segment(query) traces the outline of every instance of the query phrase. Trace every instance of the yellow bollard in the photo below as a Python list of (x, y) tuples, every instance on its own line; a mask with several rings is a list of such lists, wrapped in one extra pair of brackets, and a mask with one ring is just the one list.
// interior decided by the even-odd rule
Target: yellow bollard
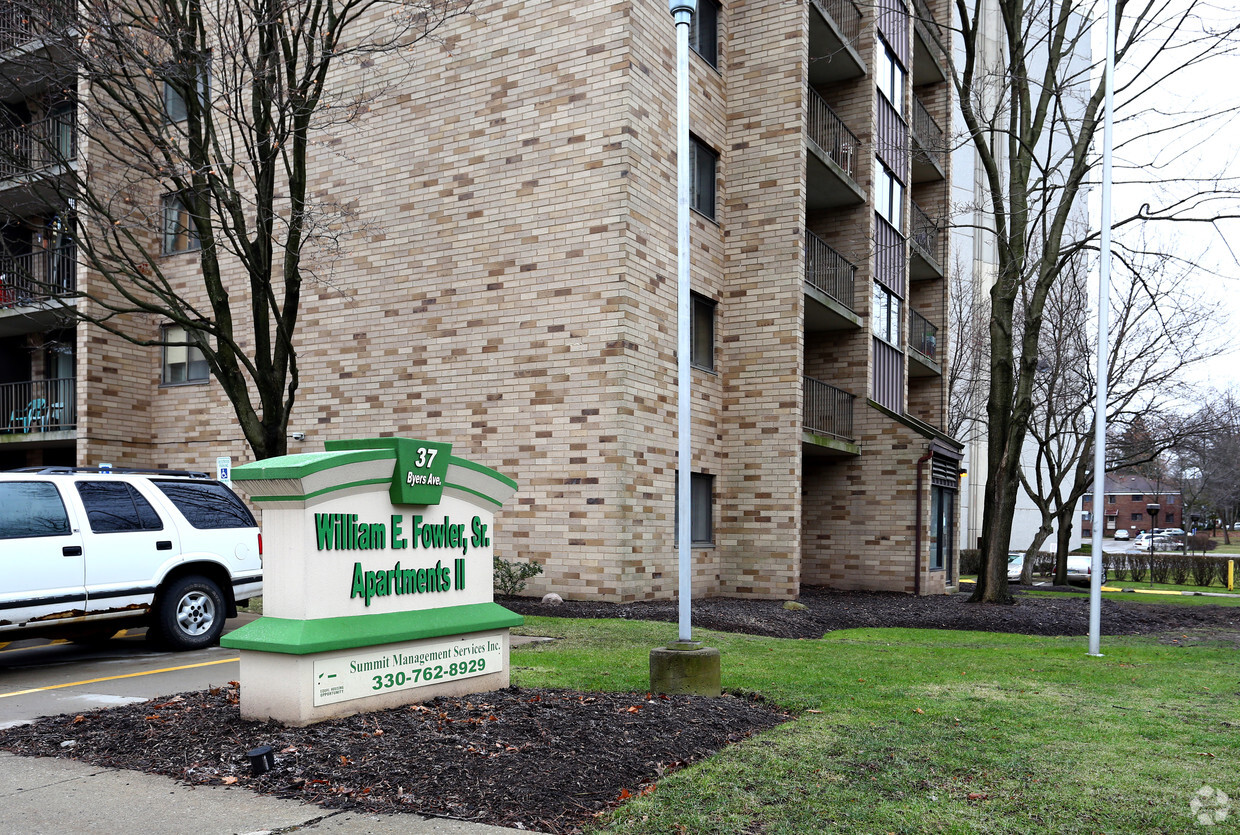
[(1233, 590), (1234, 584), (1235, 562), (1234, 560), (1229, 560), (1228, 569), (1228, 582), (1227, 586), (1229, 592)]

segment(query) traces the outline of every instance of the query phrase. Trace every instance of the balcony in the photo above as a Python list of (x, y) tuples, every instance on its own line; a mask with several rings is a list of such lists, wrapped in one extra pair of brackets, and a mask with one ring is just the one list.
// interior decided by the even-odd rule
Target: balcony
[(914, 149), (912, 160), (912, 182), (923, 183), (945, 179), (944, 155), (946, 151), (946, 144), (944, 132), (929, 112), (920, 98), (915, 95), (912, 98), (912, 134)]
[(0, 384), (0, 444), (20, 444), (72, 440), (76, 424), (76, 377)]
[(942, 371), (937, 352), (938, 344), (938, 331), (937, 327), (915, 311), (910, 310), (908, 352), (910, 360), (909, 377), (920, 377), (941, 376)]
[(866, 67), (857, 47), (861, 29), (862, 14), (854, 0), (809, 0), (809, 80), (811, 84), (825, 84), (865, 76)]
[(803, 376), (803, 449), (810, 454), (830, 456), (860, 455), (860, 448), (856, 445), (853, 433), (853, 420), (855, 396), (831, 385), (808, 376)]
[(26, 177), (34, 173), (61, 168), (77, 158), (77, 121), (75, 108), (67, 108), (55, 112), (44, 118), (26, 125), (0, 130), (0, 181)]
[(854, 311), (855, 278), (857, 267), (811, 232), (806, 229), (805, 258), (806, 307), (805, 316), (805, 330), (810, 331), (823, 331), (840, 330), (861, 327), (861, 321)]
[(910, 279), (914, 281), (944, 278), (945, 273), (942, 249), (945, 237), (939, 227), (917, 204), (910, 201), (912, 233), (910, 237), (912, 259), (909, 268)]
[(807, 187), (806, 206), (809, 211), (860, 204), (865, 201), (865, 193), (855, 181), (856, 167), (861, 151), (861, 143), (813, 88), (808, 88), (807, 141), (810, 152), (807, 156)]
[[(76, 290), (76, 246), (71, 242), (58, 247), (21, 255), (0, 256), (0, 337), (40, 331), (57, 325), (63, 315), (62, 304), (48, 304), (50, 300), (73, 294)], [(66, 300), (65, 304), (72, 305), (72, 300)]]
[(944, 82), (946, 78), (943, 62), (944, 49), (949, 36), (938, 23), (925, 0), (914, 0), (914, 48), (912, 82), (914, 86)]
[[(24, 4), (6, 3), (0, 4), (0, 52), (7, 51), (34, 41), (43, 39), (48, 32), (62, 29), (76, 19), (76, 4), (69, 2), (46, 2), (39, 4)], [(38, 17), (31, 14), (35, 11), (43, 13)]]

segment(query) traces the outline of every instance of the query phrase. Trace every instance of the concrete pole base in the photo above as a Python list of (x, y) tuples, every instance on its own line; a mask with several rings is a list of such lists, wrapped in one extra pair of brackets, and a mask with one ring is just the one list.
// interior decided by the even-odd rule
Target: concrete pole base
[(698, 641), (676, 641), (664, 647), (656, 647), (650, 651), (650, 684), (652, 693), (675, 695), (695, 695), (717, 697), (721, 695), (721, 659), (719, 651), (714, 648), (704, 647)]

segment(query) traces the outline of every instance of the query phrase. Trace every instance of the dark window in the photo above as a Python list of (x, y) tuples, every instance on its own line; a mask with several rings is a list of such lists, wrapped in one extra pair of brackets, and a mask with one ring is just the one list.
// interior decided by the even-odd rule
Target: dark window
[[(179, 90), (188, 90), (192, 85), (197, 87), (200, 108), (205, 109), (210, 95), (210, 56), (208, 52), (204, 64), (195, 71), (191, 68), (187, 69), (184, 77), (172, 77), (175, 67), (171, 65), (165, 67), (165, 73), (168, 77), (163, 82), (163, 102), (165, 118), (170, 122), (180, 122), (186, 120), (188, 116), (185, 96)], [(198, 80), (194, 85), (195, 74)], [(177, 76), (182, 75), (178, 71)]]
[(711, 0), (699, 0), (696, 12), (693, 16), (690, 28), (690, 46), (694, 50), (713, 67), (718, 67), (718, 23), (719, 5)]
[(53, 484), (45, 482), (0, 482), (0, 539), (69, 535), (70, 527), (65, 507), (57, 489)]
[(195, 529), (219, 529), (243, 527), (256, 527), (256, 522), (242, 501), (225, 486), (217, 482), (154, 481), (155, 485), (171, 500)]
[(1165, 513), (1165, 524), (1170, 525), (1174, 524), (1175, 520), (1175, 513)]
[(880, 283), (875, 282), (873, 296), (873, 333), (896, 348), (900, 346), (900, 329), (901, 299)]
[(155, 510), (131, 485), (121, 482), (78, 482), (76, 486), (86, 511), (91, 530), (96, 533), (103, 533), (162, 530), (163, 524)]
[(930, 570), (950, 570), (954, 543), (956, 492), (942, 487), (933, 486), (931, 495)]
[(904, 186), (889, 169), (880, 164), (878, 173), (875, 179), (875, 207), (879, 214), (897, 231), (903, 232), (903, 200)]
[(691, 207), (712, 220), (715, 218), (716, 187), (716, 170), (718, 154), (695, 137), (690, 137)]
[(691, 364), (701, 369), (713, 371), (715, 367), (714, 360), (714, 328), (715, 302), (695, 293), (692, 296), (691, 338)]
[[(163, 347), (161, 382), (165, 385), (202, 382), (209, 378), (209, 366), (200, 348), (182, 344), (170, 344)], [(165, 326), (162, 337), (167, 342), (188, 342), (189, 338), (186, 329), (180, 326)]]
[[(713, 487), (714, 475), (694, 472), (691, 476), (691, 495), (692, 501), (690, 527), (692, 545), (713, 545)], [(677, 474), (676, 488), (677, 492), (676, 511), (677, 537), (679, 528), (679, 475)]]
[(1144, 502), (1144, 495), (1139, 494), (1131, 496), (1131, 500), (1137, 502)]
[(1106, 504), (1115, 504), (1116, 500), (1115, 496), (1109, 494), (1105, 496)]
[(1134, 521), (1140, 521), (1145, 515), (1141, 513), (1132, 513), (1130, 518)]
[(170, 194), (163, 197), (163, 218), (162, 253), (168, 255), (192, 251), (200, 248), (200, 244), (197, 229), (181, 196), (176, 194)]

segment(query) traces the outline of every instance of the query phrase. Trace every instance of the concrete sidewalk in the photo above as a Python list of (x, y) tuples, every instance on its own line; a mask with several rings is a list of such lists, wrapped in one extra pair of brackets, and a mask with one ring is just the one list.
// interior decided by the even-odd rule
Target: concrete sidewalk
[(273, 799), (239, 787), (190, 787), (169, 778), (95, 766), (65, 759), (21, 757), (0, 751), (0, 832), (66, 835), (106, 832), (193, 833), (197, 835), (236, 835), (240, 833), (358, 833), (430, 835), (500, 835), (518, 830), (405, 814), (383, 815), (331, 810), (291, 800)]

